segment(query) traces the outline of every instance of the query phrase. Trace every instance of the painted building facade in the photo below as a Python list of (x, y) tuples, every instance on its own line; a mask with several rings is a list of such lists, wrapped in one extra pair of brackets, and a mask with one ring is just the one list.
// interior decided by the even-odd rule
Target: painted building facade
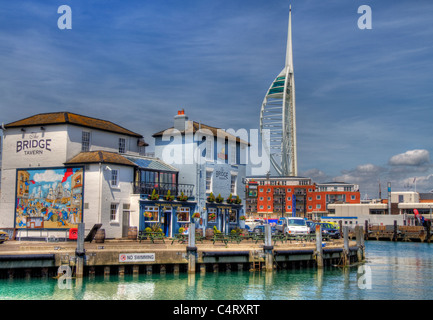
[(146, 177), (153, 177), (152, 183), (161, 188), (160, 179), (170, 181), (175, 186), (174, 191), (179, 189), (177, 181), (178, 170), (157, 159), (144, 156), (146, 144), (142, 136), (109, 121), (89, 117), (67, 112), (58, 112), (34, 115), (5, 125), (3, 130), (2, 187), (0, 203), (0, 228), (16, 228), (20, 231), (37, 234), (41, 231), (61, 231), (76, 227), (78, 222), (84, 222), (87, 230), (97, 223), (102, 224), (108, 238), (126, 237), (130, 226), (144, 228), (140, 214), (144, 210), (141, 201), (144, 184)]

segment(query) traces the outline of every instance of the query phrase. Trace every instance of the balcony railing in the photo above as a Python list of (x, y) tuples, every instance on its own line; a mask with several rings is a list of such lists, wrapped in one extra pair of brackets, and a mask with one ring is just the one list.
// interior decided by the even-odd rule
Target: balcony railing
[(152, 183), (138, 182), (140, 183), (135, 183), (134, 188), (134, 194), (152, 194), (153, 190), (161, 197), (166, 195), (170, 189), (171, 196), (179, 196), (183, 192), (184, 195), (188, 197), (194, 197), (194, 184), (186, 184), (164, 183)]

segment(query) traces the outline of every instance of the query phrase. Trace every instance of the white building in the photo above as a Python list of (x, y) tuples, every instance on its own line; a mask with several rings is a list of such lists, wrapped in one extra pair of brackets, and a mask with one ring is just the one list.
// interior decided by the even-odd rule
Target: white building
[(331, 213), (325, 218), (331, 221), (342, 220), (344, 225), (354, 225), (359, 224), (364, 225), (367, 220), (369, 224), (386, 225), (393, 225), (395, 220), (400, 225), (413, 225), (419, 223), (415, 218), (414, 213), (415, 208), (426, 220), (432, 219), (433, 202), (433, 198), (432, 194), (428, 194), (409, 191), (402, 192), (391, 192), (390, 196), (391, 200), (390, 206), (387, 200), (373, 200), (367, 203), (355, 204), (329, 204), (328, 207)]
[[(195, 185), (195, 191), (194, 198), (197, 204), (197, 209), (201, 213), (203, 220), (202, 226), (209, 228), (215, 226), (223, 232), (228, 232), (239, 225), (239, 218), (244, 212), (245, 186), (246, 169), (245, 154), (248, 150), (249, 143), (221, 129), (190, 120), (182, 109), (174, 118), (174, 126), (154, 134), (155, 142), (155, 156), (175, 167), (179, 170), (179, 183)], [(211, 193), (215, 198), (220, 195), (223, 201), (219, 202), (211, 199)], [(232, 195), (233, 203), (227, 200)], [(239, 203), (234, 203), (236, 198)]]
[(97, 223), (102, 223), (108, 238), (115, 238), (125, 236), (129, 226), (138, 226), (139, 196), (133, 193), (134, 174), (138, 165), (124, 156), (142, 157), (147, 145), (140, 134), (133, 132), (111, 122), (67, 112), (56, 112), (36, 115), (4, 125), (3, 131), (2, 170), (1, 182), (2, 186), (0, 204), (0, 227), (5, 228), (16, 227), (19, 231), (52, 230), (68, 230), (81, 221), (85, 223), (87, 230)]

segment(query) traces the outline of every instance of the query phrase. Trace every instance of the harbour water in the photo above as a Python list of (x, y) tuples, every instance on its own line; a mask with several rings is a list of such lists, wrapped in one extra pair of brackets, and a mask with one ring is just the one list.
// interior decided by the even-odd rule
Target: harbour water
[(82, 279), (80, 284), (73, 279), (69, 282), (65, 280), (61, 281), (51, 278), (41, 279), (37, 278), (27, 279), (0, 279), (0, 300), (206, 300), (400, 300), (430, 300), (433, 294), (433, 244), (393, 242), (366, 241), (366, 264), (347, 268), (329, 267), (322, 270), (315, 269), (287, 270), (270, 273), (261, 272), (237, 271), (188, 275), (183, 273), (178, 274), (126, 275), (121, 277), (117, 275), (108, 277), (98, 276)]

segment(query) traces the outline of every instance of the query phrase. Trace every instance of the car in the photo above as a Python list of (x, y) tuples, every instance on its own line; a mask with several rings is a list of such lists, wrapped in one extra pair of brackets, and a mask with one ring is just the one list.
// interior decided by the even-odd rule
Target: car
[[(264, 235), (265, 231), (265, 225), (259, 225), (255, 227), (254, 228), (252, 231), (254, 233), (262, 234), (263, 233)], [(275, 232), (275, 227), (272, 227), (271, 225), (271, 233), (274, 234)]]
[(341, 236), (340, 231), (337, 229), (331, 224), (326, 222), (324, 223), (320, 223), (320, 224), (322, 228), (322, 235), (327, 236), (331, 237), (329, 238), (339, 239)]
[(315, 234), (316, 227), (317, 223), (316, 222), (307, 220), (306, 223), (307, 225), (310, 229), (310, 234)]
[(9, 236), (7, 232), (1, 231), (0, 232), (0, 244), (9, 239)]

